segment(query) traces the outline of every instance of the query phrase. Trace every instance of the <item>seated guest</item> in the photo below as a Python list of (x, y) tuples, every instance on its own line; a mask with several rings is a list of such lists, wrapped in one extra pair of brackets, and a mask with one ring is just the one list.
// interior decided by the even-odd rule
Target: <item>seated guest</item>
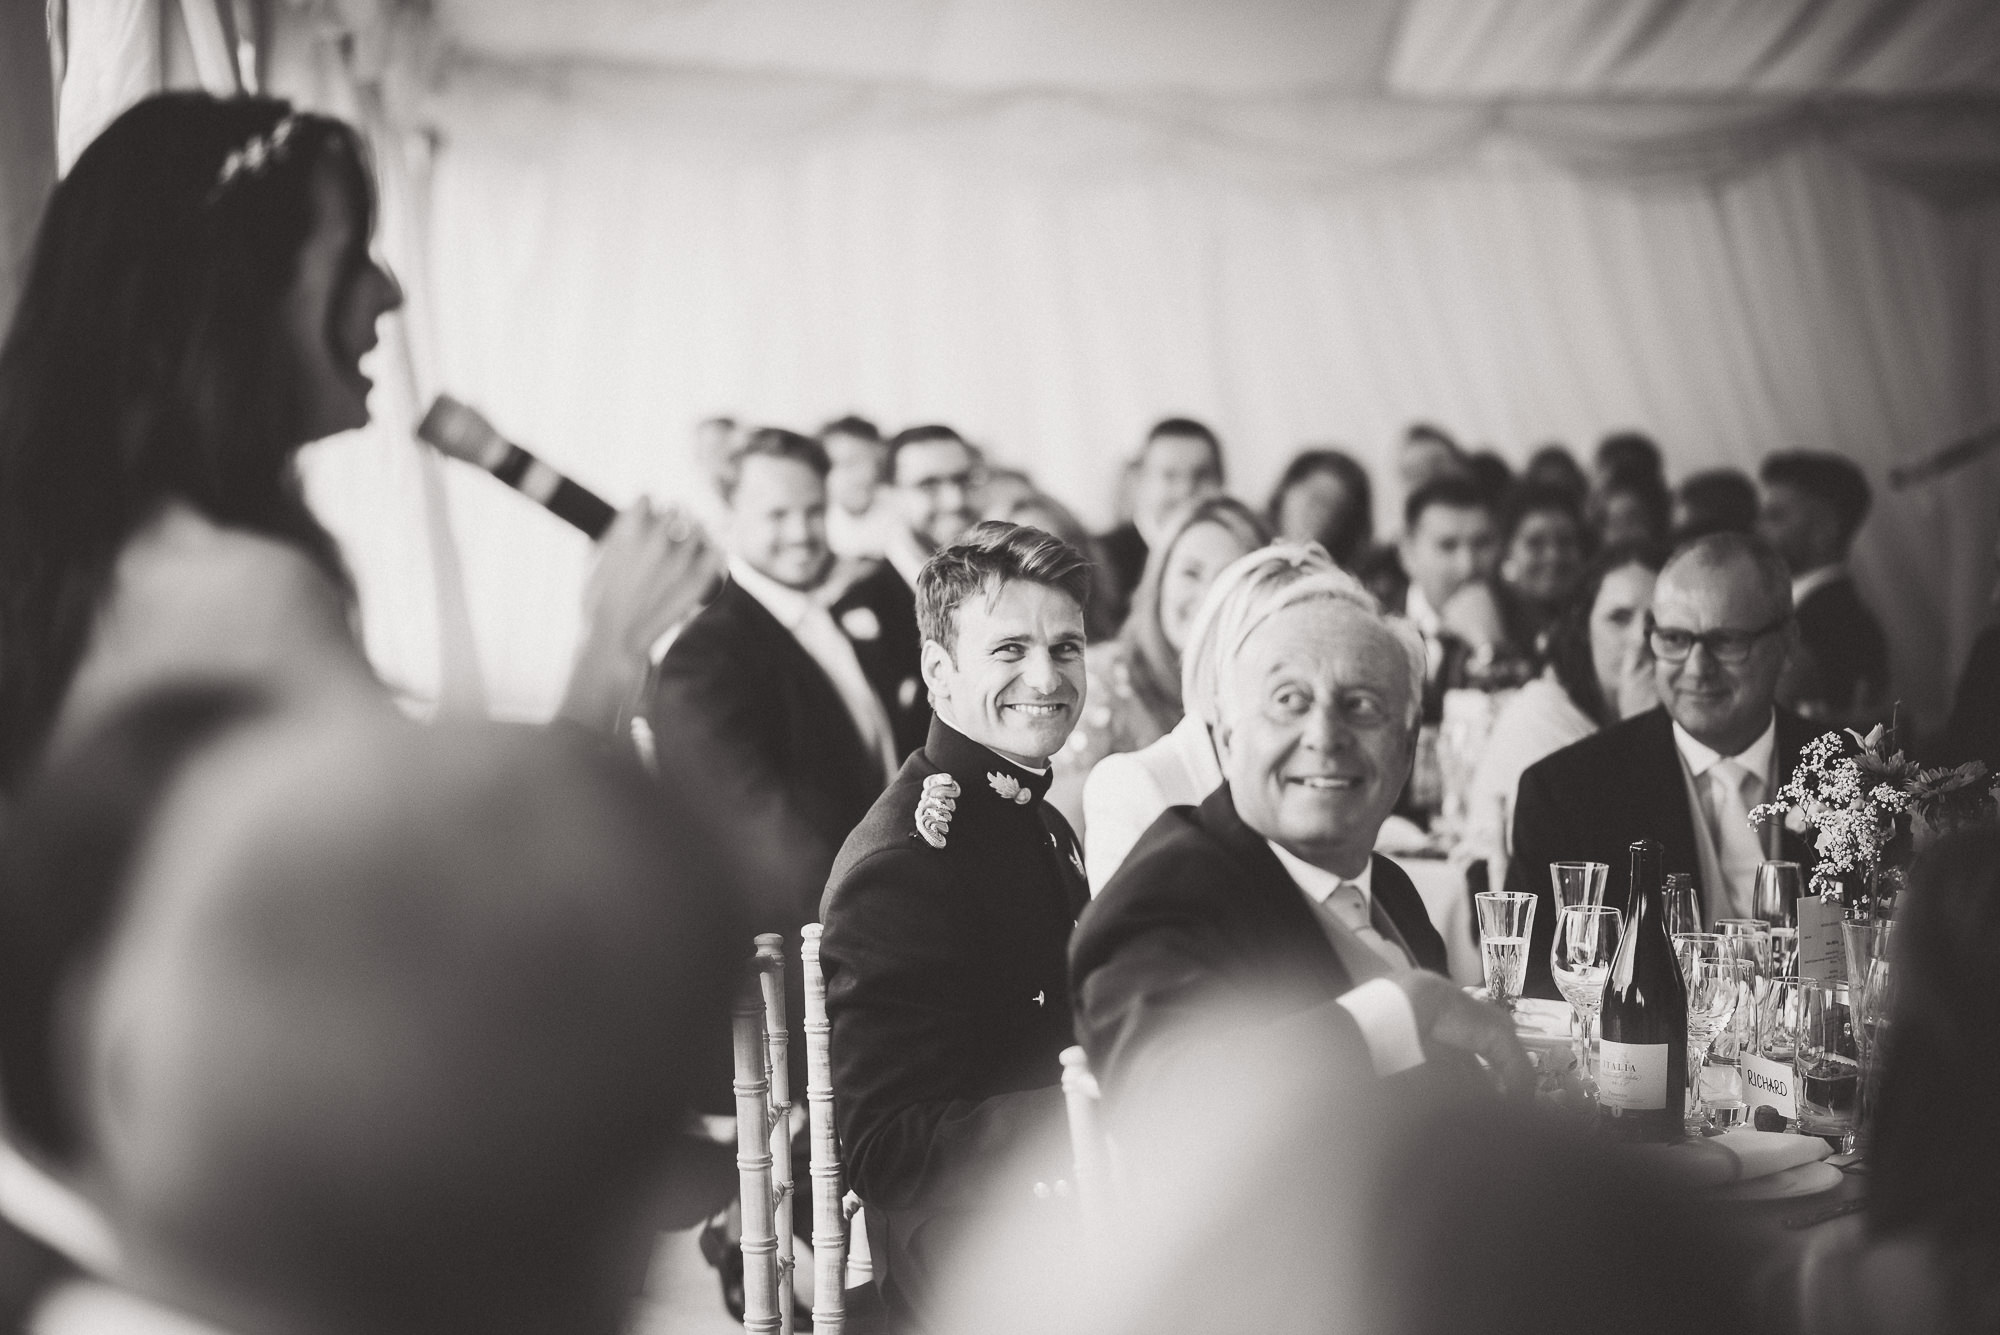
[(1496, 580), (1472, 582), (1461, 589), (1441, 611), (1444, 625), (1472, 645), (1487, 647), (1497, 656), (1532, 662), (1541, 660), (1541, 639), (1571, 598), (1583, 569), (1586, 531), (1580, 511), (1565, 491), (1523, 486), (1511, 491), (1501, 507), (1501, 556)]
[(1216, 577), (1194, 618), (1180, 656), (1181, 696), (1185, 711), (1178, 723), (1155, 743), (1133, 753), (1108, 755), (1093, 769), (1085, 785), (1084, 806), (1087, 821), (1086, 866), (1092, 894), (1100, 892), (1143, 833), (1170, 807), (1197, 805), (1224, 781), (1210, 735), (1217, 710), (1215, 697), (1217, 608), (1244, 599), (1269, 599), (1289, 584), (1336, 567), (1321, 547), (1286, 543), (1260, 548), (1235, 562)]
[(822, 945), (839, 1131), (853, 1188), (865, 1204), (870, 1246), (884, 1304), (899, 1327), (922, 1322), (935, 1277), (978, 1207), (1068, 1174), (1058, 1054), (1073, 1041), (1064, 952), (1076, 915), (1088, 897), (1079, 846), (1062, 816), (1046, 801), (1051, 765), (1084, 708), (1086, 562), (1079, 553), (1040, 530), (988, 521), (929, 561), (917, 582), (923, 673), (936, 713), (929, 737), (845, 842), (827, 885)]
[(1181, 653), (1204, 594), (1225, 567), (1269, 540), (1263, 525), (1242, 503), (1225, 496), (1212, 496), (1193, 503), (1168, 520), (1148, 558), (1148, 564), (1118, 638), (1089, 657), (1087, 706), (1061, 755), (1050, 797), (1089, 845), (1082, 809), (1083, 786), (1096, 764), (1108, 755), (1135, 751), (1154, 743), (1182, 719)]
[(1024, 472), (1018, 475), (1026, 485), (1006, 496), (996, 497), (989, 486), (982, 518), (1038, 528), (1057, 537), (1090, 560), (1090, 580), (1085, 612), (1086, 628), (1092, 645), (1111, 640), (1119, 631), (1118, 612), (1124, 601), (1107, 562), (1100, 557), (1097, 540), (1069, 508), (1036, 486)]
[(1404, 533), (1399, 545), (1401, 563), (1409, 578), (1399, 596), (1385, 602), (1385, 609), (1408, 619), (1423, 635), (1431, 653), (1429, 676), (1434, 677), (1443, 660), (1436, 643), (1447, 633), (1441, 611), (1463, 587), (1495, 575), (1501, 555), (1497, 506), (1478, 484), (1464, 477), (1446, 476), (1422, 487), (1406, 501)]
[(1407, 427), (1397, 448), (1396, 465), (1399, 484), (1406, 498), (1430, 483), (1448, 475), (1460, 475), (1466, 472), (1466, 455), (1455, 439), (1441, 428), (1427, 422), (1416, 422)]
[(1312, 1031), (1328, 1045), (1365, 1057), (1384, 1076), (1424, 1064), (1426, 1040), (1450, 1043), (1446, 1028), (1412, 1016), (1412, 999), (1435, 996), (1450, 1006), (1455, 1034), (1504, 1058), (1515, 1053), (1511, 1025), (1502, 1013), (1467, 999), (1442, 976), (1447, 954), (1411, 881), (1393, 862), (1372, 853), (1376, 835), (1408, 777), (1416, 740), (1424, 658), (1422, 642), (1406, 623), (1384, 617), (1354, 578), (1336, 570), (1271, 587), (1276, 581), (1239, 584), (1215, 610), (1218, 717), (1212, 733), (1225, 782), (1197, 807), (1173, 807), (1155, 822), (1079, 920), (1069, 958), (1078, 1034), (1109, 1097), (1175, 1061), (1181, 1028), (1207, 1014), (1247, 1007), (1262, 1020), (1312, 1013)]
[(1883, 713), (1889, 699), (1889, 653), (1882, 627), (1860, 597), (1845, 565), (1854, 538), (1869, 511), (1871, 496), (1867, 478), (1852, 461), (1833, 453), (1798, 452), (1769, 455), (1759, 472), (1765, 493), (1757, 522), (1758, 532), (1780, 552), (1793, 572), (1793, 593), (1800, 636), (1812, 671), (1788, 682), (1780, 698), (1810, 717), (1841, 724), (1860, 723)]
[(826, 423), (817, 437), (829, 457), (827, 526), (829, 547), (837, 556), (851, 558), (882, 557), (896, 521), (886, 495), (888, 447), (875, 425), (863, 417), (848, 415)]
[(1612, 476), (1592, 496), (1588, 516), (1596, 545), (1602, 547), (1629, 545), (1666, 545), (1672, 521), (1672, 497), (1663, 479), (1650, 472), (1635, 471)]
[(1289, 543), (1319, 543), (1341, 567), (1353, 572), (1374, 543), (1372, 485), (1366, 469), (1349, 454), (1336, 448), (1305, 449), (1295, 456), (1279, 479), (1267, 505), (1266, 518), (1274, 537)]
[(886, 540), (886, 557), (912, 591), (920, 569), (933, 553), (953, 543), (977, 522), (977, 504), (984, 477), (983, 462), (978, 452), (949, 426), (927, 425), (908, 428), (890, 439), (886, 471), (898, 520)]
[(619, 1332), (641, 1288), (677, 1175), (692, 1056), (722, 1024), (743, 940), (711, 882), (724, 873), (707, 816), (661, 800), (639, 774), (545, 732), (448, 723), (425, 729), (377, 715), (304, 721), (249, 733), (202, 758), (175, 783), (143, 844), (129, 900), (84, 1015), (80, 1094), (132, 1292), (220, 1329), (338, 1335), (359, 1331)]
[(1160, 538), (1160, 529), (1169, 515), (1193, 500), (1221, 491), (1225, 481), (1221, 442), (1211, 428), (1191, 418), (1175, 417), (1157, 422), (1149, 432), (1134, 463), (1130, 483), (1131, 519), (1101, 537), (1099, 546), (1111, 568), (1121, 600), (1129, 598), (1143, 575), (1149, 550)]
[(1496, 505), (1501, 504), (1514, 484), (1513, 470), (1495, 450), (1484, 449), (1466, 456), (1467, 473), (1494, 501)]
[(1556, 996), (1548, 964), (1555, 918), (1548, 864), (1559, 860), (1595, 860), (1611, 865), (1605, 903), (1621, 907), (1628, 899), (1629, 843), (1648, 838), (1664, 844), (1664, 869), (1694, 873), (1705, 919), (1748, 916), (1756, 868), (1766, 859), (1779, 857), (1811, 865), (1813, 845), (1776, 822), (1756, 830), (1747, 820), (1750, 809), (1769, 800), (1817, 729), (1775, 704), (1776, 687), (1797, 631), (1792, 616), (1789, 575), (1778, 553), (1752, 535), (1715, 534), (1678, 549), (1659, 573), (1646, 626), (1660, 706), (1562, 749), (1525, 769), (1517, 792), (1507, 889), (1539, 896), (1529, 956), (1528, 989), (1533, 996)]
[(1750, 532), (1755, 529), (1758, 511), (1758, 496), (1755, 484), (1747, 475), (1734, 468), (1718, 468), (1691, 474), (1674, 490), (1672, 527), (1675, 542), (1686, 542), (1713, 532)]
[(1651, 664), (1645, 653), (1645, 615), (1650, 605), (1660, 557), (1642, 549), (1624, 548), (1601, 554), (1591, 565), (1548, 635), (1548, 669), (1513, 695), (1498, 713), (1468, 787), (1466, 823), (1460, 849), (1487, 862), (1489, 886), (1504, 885), (1511, 848), (1513, 807), (1520, 776), (1529, 765), (1603, 728), (1656, 706)]
[(751, 433), (719, 474), (732, 576), (719, 595), (681, 631), (658, 666), (647, 712), (659, 752), (693, 766), (744, 820), (763, 834), (757, 845), (771, 863), (759, 880), (763, 899), (752, 915), (759, 929), (794, 935), (800, 925), (817, 920), (818, 901), (838, 848), (908, 753), (921, 744), (926, 714), (917, 677), (917, 635), (913, 601), (894, 571), (885, 564), (847, 587), (829, 607), (819, 597), (834, 567), (825, 539), (827, 456), (816, 440), (770, 427)]
[(1544, 487), (1567, 493), (1581, 510), (1589, 493), (1589, 483), (1576, 459), (1563, 444), (1551, 442), (1536, 449), (1523, 469), (1520, 480), (1523, 486)]
[(1663, 456), (1659, 446), (1650, 436), (1635, 430), (1623, 430), (1606, 435), (1601, 439), (1593, 455), (1592, 491), (1603, 492), (1616, 480), (1637, 476), (1650, 477), (1664, 482), (1665, 474)]

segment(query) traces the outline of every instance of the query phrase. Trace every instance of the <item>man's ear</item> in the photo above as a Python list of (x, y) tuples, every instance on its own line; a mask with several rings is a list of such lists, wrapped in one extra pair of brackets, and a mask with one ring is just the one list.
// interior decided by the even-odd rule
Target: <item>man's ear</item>
[(954, 666), (950, 653), (938, 641), (927, 639), (922, 644), (920, 655), (920, 673), (934, 705), (939, 699), (949, 699), (947, 674)]
[(1233, 738), (1233, 724), (1224, 718), (1209, 728), (1209, 732), (1218, 760), (1226, 775), (1230, 753), (1230, 745)]

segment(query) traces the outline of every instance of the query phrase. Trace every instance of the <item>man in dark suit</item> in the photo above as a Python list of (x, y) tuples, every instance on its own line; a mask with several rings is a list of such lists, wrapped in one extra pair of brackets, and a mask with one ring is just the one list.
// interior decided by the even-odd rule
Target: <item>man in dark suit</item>
[(1759, 473), (1764, 492), (1757, 523), (1759, 533), (1779, 552), (1791, 570), (1794, 606), (1804, 655), (1800, 669), (1781, 683), (1780, 700), (1810, 717), (1842, 725), (1862, 724), (1883, 716), (1889, 701), (1889, 652), (1880, 624), (1862, 600), (1845, 565), (1853, 540), (1869, 510), (1872, 495), (1864, 473), (1846, 457), (1824, 452), (1790, 452), (1767, 456)]
[(1647, 838), (1664, 844), (1666, 870), (1694, 873), (1705, 919), (1749, 916), (1755, 871), (1761, 860), (1780, 857), (1811, 866), (1812, 845), (1775, 821), (1759, 830), (1749, 823), (1748, 810), (1768, 801), (1790, 773), (1801, 747), (1822, 729), (1773, 704), (1777, 686), (1796, 635), (1787, 567), (1765, 542), (1749, 534), (1721, 533), (1694, 540), (1675, 553), (1659, 576), (1647, 625), (1661, 705), (1554, 753), (1525, 771), (1518, 787), (1508, 889), (1538, 895), (1530, 950), (1528, 992), (1555, 997), (1549, 959), (1557, 912), (1547, 865), (1562, 860), (1603, 861), (1611, 867), (1604, 903), (1622, 909), (1628, 900), (1629, 844)]
[(1279, 546), (1247, 557), (1208, 614), (1217, 649), (1213, 699), (1190, 701), (1211, 728), (1226, 782), (1197, 807), (1173, 807), (1150, 828), (1080, 920), (1069, 960), (1080, 1038), (1111, 1097), (1149, 1082), (1174, 1062), (1189, 1031), (1221, 1014), (1316, 1025), (1317, 1037), (1385, 1076), (1425, 1064), (1428, 1045), (1472, 1046), (1517, 1075), (1525, 1065), (1504, 1014), (1464, 997), (1443, 975), (1447, 953), (1413, 885), (1394, 863), (1371, 850), (1408, 774), (1415, 745), (1424, 661), (1423, 644), (1408, 623), (1382, 617), (1370, 595), (1344, 571), (1301, 572), (1297, 558), (1305, 549)]
[(1076, 551), (1040, 530), (989, 521), (925, 565), (918, 586), (924, 677), (937, 712), (931, 734), (844, 844), (826, 891), (822, 945), (838, 1121), (853, 1187), (864, 1203), (882, 1299), (899, 1326), (920, 1323), (937, 1270), (976, 1209), (1017, 1193), (1025, 1201), (1039, 1180), (1045, 1195), (1065, 1168), (1059, 1054), (1073, 1039), (1063, 951), (1088, 893), (1078, 843), (1063, 817), (1045, 801), (1052, 757), (1062, 748), (1082, 709), (1086, 562)]
[(1133, 517), (1096, 539), (1121, 602), (1130, 598), (1142, 577), (1152, 541), (1160, 525), (1178, 508), (1202, 496), (1220, 492), (1225, 484), (1221, 441), (1207, 425), (1187, 417), (1163, 419), (1151, 428), (1132, 467), (1130, 496)]
[(719, 595), (679, 633), (659, 665), (647, 709), (659, 755), (703, 775), (705, 783), (766, 838), (760, 840), (760, 902), (752, 908), (759, 927), (794, 937), (799, 926), (817, 919), (819, 898), (838, 849), (908, 751), (921, 744), (925, 709), (917, 677), (917, 635), (912, 597), (887, 565), (841, 568), (829, 557), (824, 528), (827, 457), (818, 442), (784, 430), (755, 431), (732, 454), (718, 479), (726, 502), (732, 578)]

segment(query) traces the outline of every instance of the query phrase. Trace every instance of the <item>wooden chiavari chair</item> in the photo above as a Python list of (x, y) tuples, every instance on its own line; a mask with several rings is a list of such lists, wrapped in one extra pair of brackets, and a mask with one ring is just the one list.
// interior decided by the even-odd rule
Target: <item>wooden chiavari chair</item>
[(765, 1010), (759, 969), (744, 981), (732, 1019), (742, 1253), (744, 1272), (744, 1327), (748, 1335), (779, 1335), (782, 1319), (778, 1306), (778, 1275), (771, 1128), (771, 1104), (764, 1022)]

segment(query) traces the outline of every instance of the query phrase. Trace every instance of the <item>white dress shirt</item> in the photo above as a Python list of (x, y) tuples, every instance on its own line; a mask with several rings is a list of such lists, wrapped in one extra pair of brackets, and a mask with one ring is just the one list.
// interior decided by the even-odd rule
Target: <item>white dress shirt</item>
[[(1404, 948), (1371, 926), (1355, 931), (1344, 918), (1329, 911), (1328, 903), (1344, 886), (1357, 890), (1372, 919), (1372, 857), (1358, 876), (1346, 879), (1299, 859), (1274, 842), (1266, 841), (1284, 869), (1306, 897), (1344, 962), (1353, 957), (1352, 947), (1375, 953), (1377, 968), (1350, 969), (1351, 973), (1376, 975), (1336, 999), (1357, 1023), (1377, 1076), (1386, 1077), (1424, 1063), (1421, 1037), (1406, 993), (1385, 975), (1392, 967), (1407, 970), (1413, 964)], [(1349, 932), (1349, 950), (1342, 950), (1341, 932)]]
[(732, 560), (729, 574), (798, 641), (829, 678), (849, 713), (865, 746), (879, 758), (885, 783), (894, 777), (898, 767), (892, 732), (886, 711), (863, 671), (850, 641), (834, 622), (830, 612), (805, 591), (792, 589), (769, 578), (741, 560)]
[(1770, 800), (1776, 777), (1775, 716), (1755, 742), (1736, 755), (1727, 758), (1696, 739), (1676, 722), (1672, 729), (1694, 817), (1697, 851), (1704, 890), (1704, 907), (1709, 918), (1750, 916), (1756, 868), (1767, 857), (1772, 828), (1760, 833), (1749, 824), (1749, 808)]

